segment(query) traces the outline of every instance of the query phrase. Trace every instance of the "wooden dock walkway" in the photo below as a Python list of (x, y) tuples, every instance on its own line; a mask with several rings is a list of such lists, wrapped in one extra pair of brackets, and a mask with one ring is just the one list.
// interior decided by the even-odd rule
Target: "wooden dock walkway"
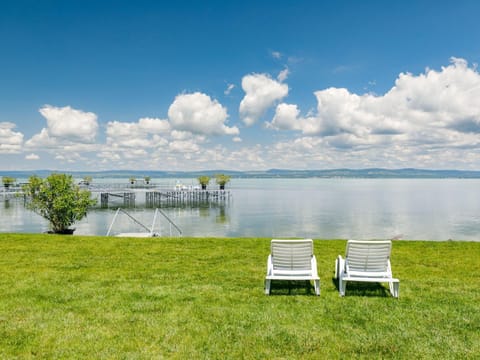
[(135, 204), (135, 200), (136, 196), (135, 192), (124, 192), (120, 193), (108, 192), (104, 192), (100, 193), (100, 199), (101, 207), (103, 208), (108, 207), (109, 203), (109, 200), (112, 196), (114, 198), (119, 198), (123, 199), (123, 205), (126, 207), (133, 207)]
[[(144, 199), (139, 199), (144, 193), (145, 199), (144, 203), (148, 207), (158, 207), (193, 206), (207, 204), (224, 204), (231, 200), (231, 194), (229, 190), (202, 190), (191, 187), (186, 189), (175, 189), (171, 190), (153, 185), (144, 185), (140, 186), (121, 184), (113, 184), (98, 184), (87, 186), (82, 185), (81, 188), (88, 190), (92, 193), (92, 196), (99, 197), (101, 207), (105, 208), (111, 205), (118, 206), (120, 201), (126, 207), (134, 207), (137, 200), (142, 204)], [(15, 199), (25, 199), (21, 186), (16, 186), (0, 191), (0, 201)]]
[(225, 203), (229, 201), (231, 197), (231, 192), (224, 190), (174, 190), (170, 191), (155, 191), (146, 193), (146, 206), (151, 207), (166, 205), (168, 206), (181, 205), (192, 205), (206, 203)]
[[(182, 206), (189, 205), (193, 206), (203, 204), (219, 203), (223, 204), (229, 201), (231, 197), (231, 192), (224, 190), (157, 190), (153, 191), (145, 191), (145, 203), (146, 207)], [(135, 206), (136, 197), (143, 192), (125, 191), (100, 192), (100, 201), (101, 207), (108, 207), (111, 199), (123, 199), (123, 206), (130, 207)]]
[(0, 188), (0, 201), (7, 201), (21, 198), (23, 201), (23, 192), (20, 186), (11, 186), (7, 188), (3, 186), (1, 190)]

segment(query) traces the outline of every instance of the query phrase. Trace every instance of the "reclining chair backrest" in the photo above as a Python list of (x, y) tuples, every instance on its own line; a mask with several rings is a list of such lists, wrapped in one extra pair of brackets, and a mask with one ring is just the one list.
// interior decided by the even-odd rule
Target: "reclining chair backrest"
[(301, 270), (312, 269), (311, 261), (313, 253), (313, 240), (271, 240), (271, 250), (273, 269), (276, 270)]
[(347, 272), (353, 272), (384, 273), (388, 271), (388, 266), (392, 245), (391, 241), (367, 241), (349, 240), (347, 243), (346, 258)]

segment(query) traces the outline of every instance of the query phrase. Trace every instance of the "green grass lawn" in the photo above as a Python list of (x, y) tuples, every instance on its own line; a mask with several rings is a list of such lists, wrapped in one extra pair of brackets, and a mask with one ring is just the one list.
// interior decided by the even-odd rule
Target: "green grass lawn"
[(136, 359), (165, 358), (191, 359), (340, 358), (396, 358), (479, 359), (480, 352), (480, 243), (464, 242), (420, 242), (394, 241), (392, 255), (393, 275), (400, 279), (400, 299), (390, 297), (386, 285), (347, 285), (347, 297), (340, 298), (333, 277), (335, 256), (344, 253), (346, 242), (338, 240), (315, 240), (315, 251), (321, 283), (321, 297), (303, 283), (274, 283), (271, 296), (264, 295), (263, 286), (270, 239), (153, 238), (137, 239), (73, 236), (0, 234), (0, 358), (113, 358)]

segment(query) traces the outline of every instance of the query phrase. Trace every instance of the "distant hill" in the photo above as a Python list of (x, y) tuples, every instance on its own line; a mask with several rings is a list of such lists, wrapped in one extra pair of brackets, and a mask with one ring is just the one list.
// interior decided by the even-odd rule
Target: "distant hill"
[[(368, 169), (339, 169), (317, 170), (297, 170), (273, 169), (262, 171), (242, 171), (220, 170), (188, 171), (155, 171), (141, 170), (143, 171), (129, 170), (91, 171), (64, 171), (76, 177), (92, 176), (94, 178), (122, 178), (135, 177), (140, 179), (145, 176), (149, 176), (153, 178), (188, 178), (197, 177), (201, 175), (207, 175), (212, 176), (219, 173), (227, 174), (235, 178), (342, 178), (480, 178), (480, 171), (452, 170), (429, 170), (409, 168), (401, 169), (393, 169), (372, 168)], [(43, 170), (21, 171), (0, 171), (0, 176), (11, 176), (17, 178), (24, 178), (34, 175), (42, 177), (48, 176), (51, 172), (63, 172), (61, 171)]]

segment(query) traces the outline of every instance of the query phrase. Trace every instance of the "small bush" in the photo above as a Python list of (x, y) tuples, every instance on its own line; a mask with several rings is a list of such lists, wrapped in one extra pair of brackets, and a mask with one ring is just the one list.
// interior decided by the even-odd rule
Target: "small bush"
[(52, 174), (45, 179), (34, 176), (30, 177), (28, 184), (24, 185), (23, 189), (29, 200), (26, 204), (27, 208), (36, 212), (49, 221), (52, 231), (56, 233), (65, 233), (71, 225), (85, 217), (89, 207), (95, 204), (96, 200), (90, 198), (91, 194), (88, 190), (82, 190), (75, 184), (72, 176), (64, 174)]

